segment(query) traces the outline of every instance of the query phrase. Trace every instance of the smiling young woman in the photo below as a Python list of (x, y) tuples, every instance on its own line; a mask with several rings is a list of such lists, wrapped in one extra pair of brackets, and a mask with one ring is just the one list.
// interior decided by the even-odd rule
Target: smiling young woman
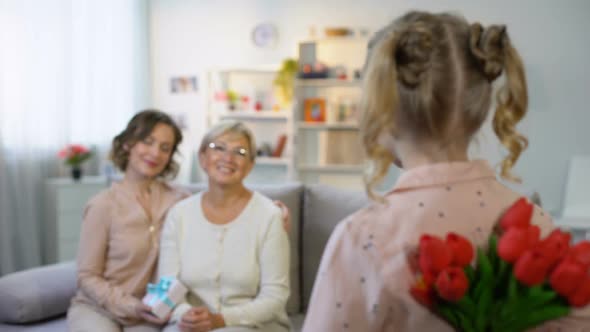
[(112, 140), (111, 160), (124, 174), (124, 178), (90, 200), (85, 209), (78, 256), (78, 291), (68, 312), (69, 331), (122, 331), (132, 326), (136, 329), (147, 331), (160, 331), (158, 326), (166, 322), (150, 314), (150, 308), (141, 302), (147, 284), (153, 276), (158, 256), (160, 233), (165, 216), (171, 206), (186, 197), (188, 193), (170, 186), (163, 180), (173, 178), (179, 169), (173, 157), (182, 138), (181, 131), (169, 116), (162, 112), (154, 110), (147, 110), (138, 113), (132, 118), (125, 129)]

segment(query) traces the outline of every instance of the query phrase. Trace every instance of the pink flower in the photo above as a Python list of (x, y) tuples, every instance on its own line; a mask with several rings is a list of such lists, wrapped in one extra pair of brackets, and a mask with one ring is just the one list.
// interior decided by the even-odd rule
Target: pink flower
[(92, 153), (89, 149), (82, 145), (78, 144), (71, 144), (62, 149), (58, 153), (58, 157), (64, 160), (66, 164), (73, 166), (78, 166), (83, 162), (91, 157)]

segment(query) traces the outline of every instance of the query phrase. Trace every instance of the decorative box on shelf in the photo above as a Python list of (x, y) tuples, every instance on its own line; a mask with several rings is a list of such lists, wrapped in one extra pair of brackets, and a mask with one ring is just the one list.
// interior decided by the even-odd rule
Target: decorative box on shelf
[(108, 186), (107, 177), (91, 176), (84, 176), (78, 181), (74, 181), (70, 178), (56, 178), (48, 179), (45, 184), (45, 204), (44, 237), (45, 259), (46, 263), (62, 262), (75, 259), (77, 254), (81, 226), (84, 208), (89, 199)]

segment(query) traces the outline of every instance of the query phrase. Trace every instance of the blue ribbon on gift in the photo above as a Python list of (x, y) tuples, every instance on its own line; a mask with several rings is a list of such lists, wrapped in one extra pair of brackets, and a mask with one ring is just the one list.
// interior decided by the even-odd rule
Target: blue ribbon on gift
[(158, 300), (164, 303), (172, 309), (175, 305), (168, 296), (167, 293), (175, 279), (175, 277), (165, 276), (160, 278), (157, 284), (148, 283), (147, 288), (147, 293), (153, 295), (154, 295), (149, 302), (150, 307), (151, 306), (155, 305)]

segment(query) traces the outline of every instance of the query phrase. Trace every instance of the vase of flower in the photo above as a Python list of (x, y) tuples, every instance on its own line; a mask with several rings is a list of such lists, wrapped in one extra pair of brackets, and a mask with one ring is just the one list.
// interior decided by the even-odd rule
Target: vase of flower
[(71, 175), (73, 180), (76, 181), (80, 181), (81, 178), (83, 173), (82, 172), (82, 168), (79, 166), (73, 166), (71, 169)]
[(83, 172), (81, 167), (82, 163), (89, 159), (93, 152), (84, 146), (77, 144), (73, 144), (67, 146), (58, 152), (58, 156), (64, 160), (65, 164), (71, 166), (71, 176), (74, 181), (79, 181), (82, 177)]

